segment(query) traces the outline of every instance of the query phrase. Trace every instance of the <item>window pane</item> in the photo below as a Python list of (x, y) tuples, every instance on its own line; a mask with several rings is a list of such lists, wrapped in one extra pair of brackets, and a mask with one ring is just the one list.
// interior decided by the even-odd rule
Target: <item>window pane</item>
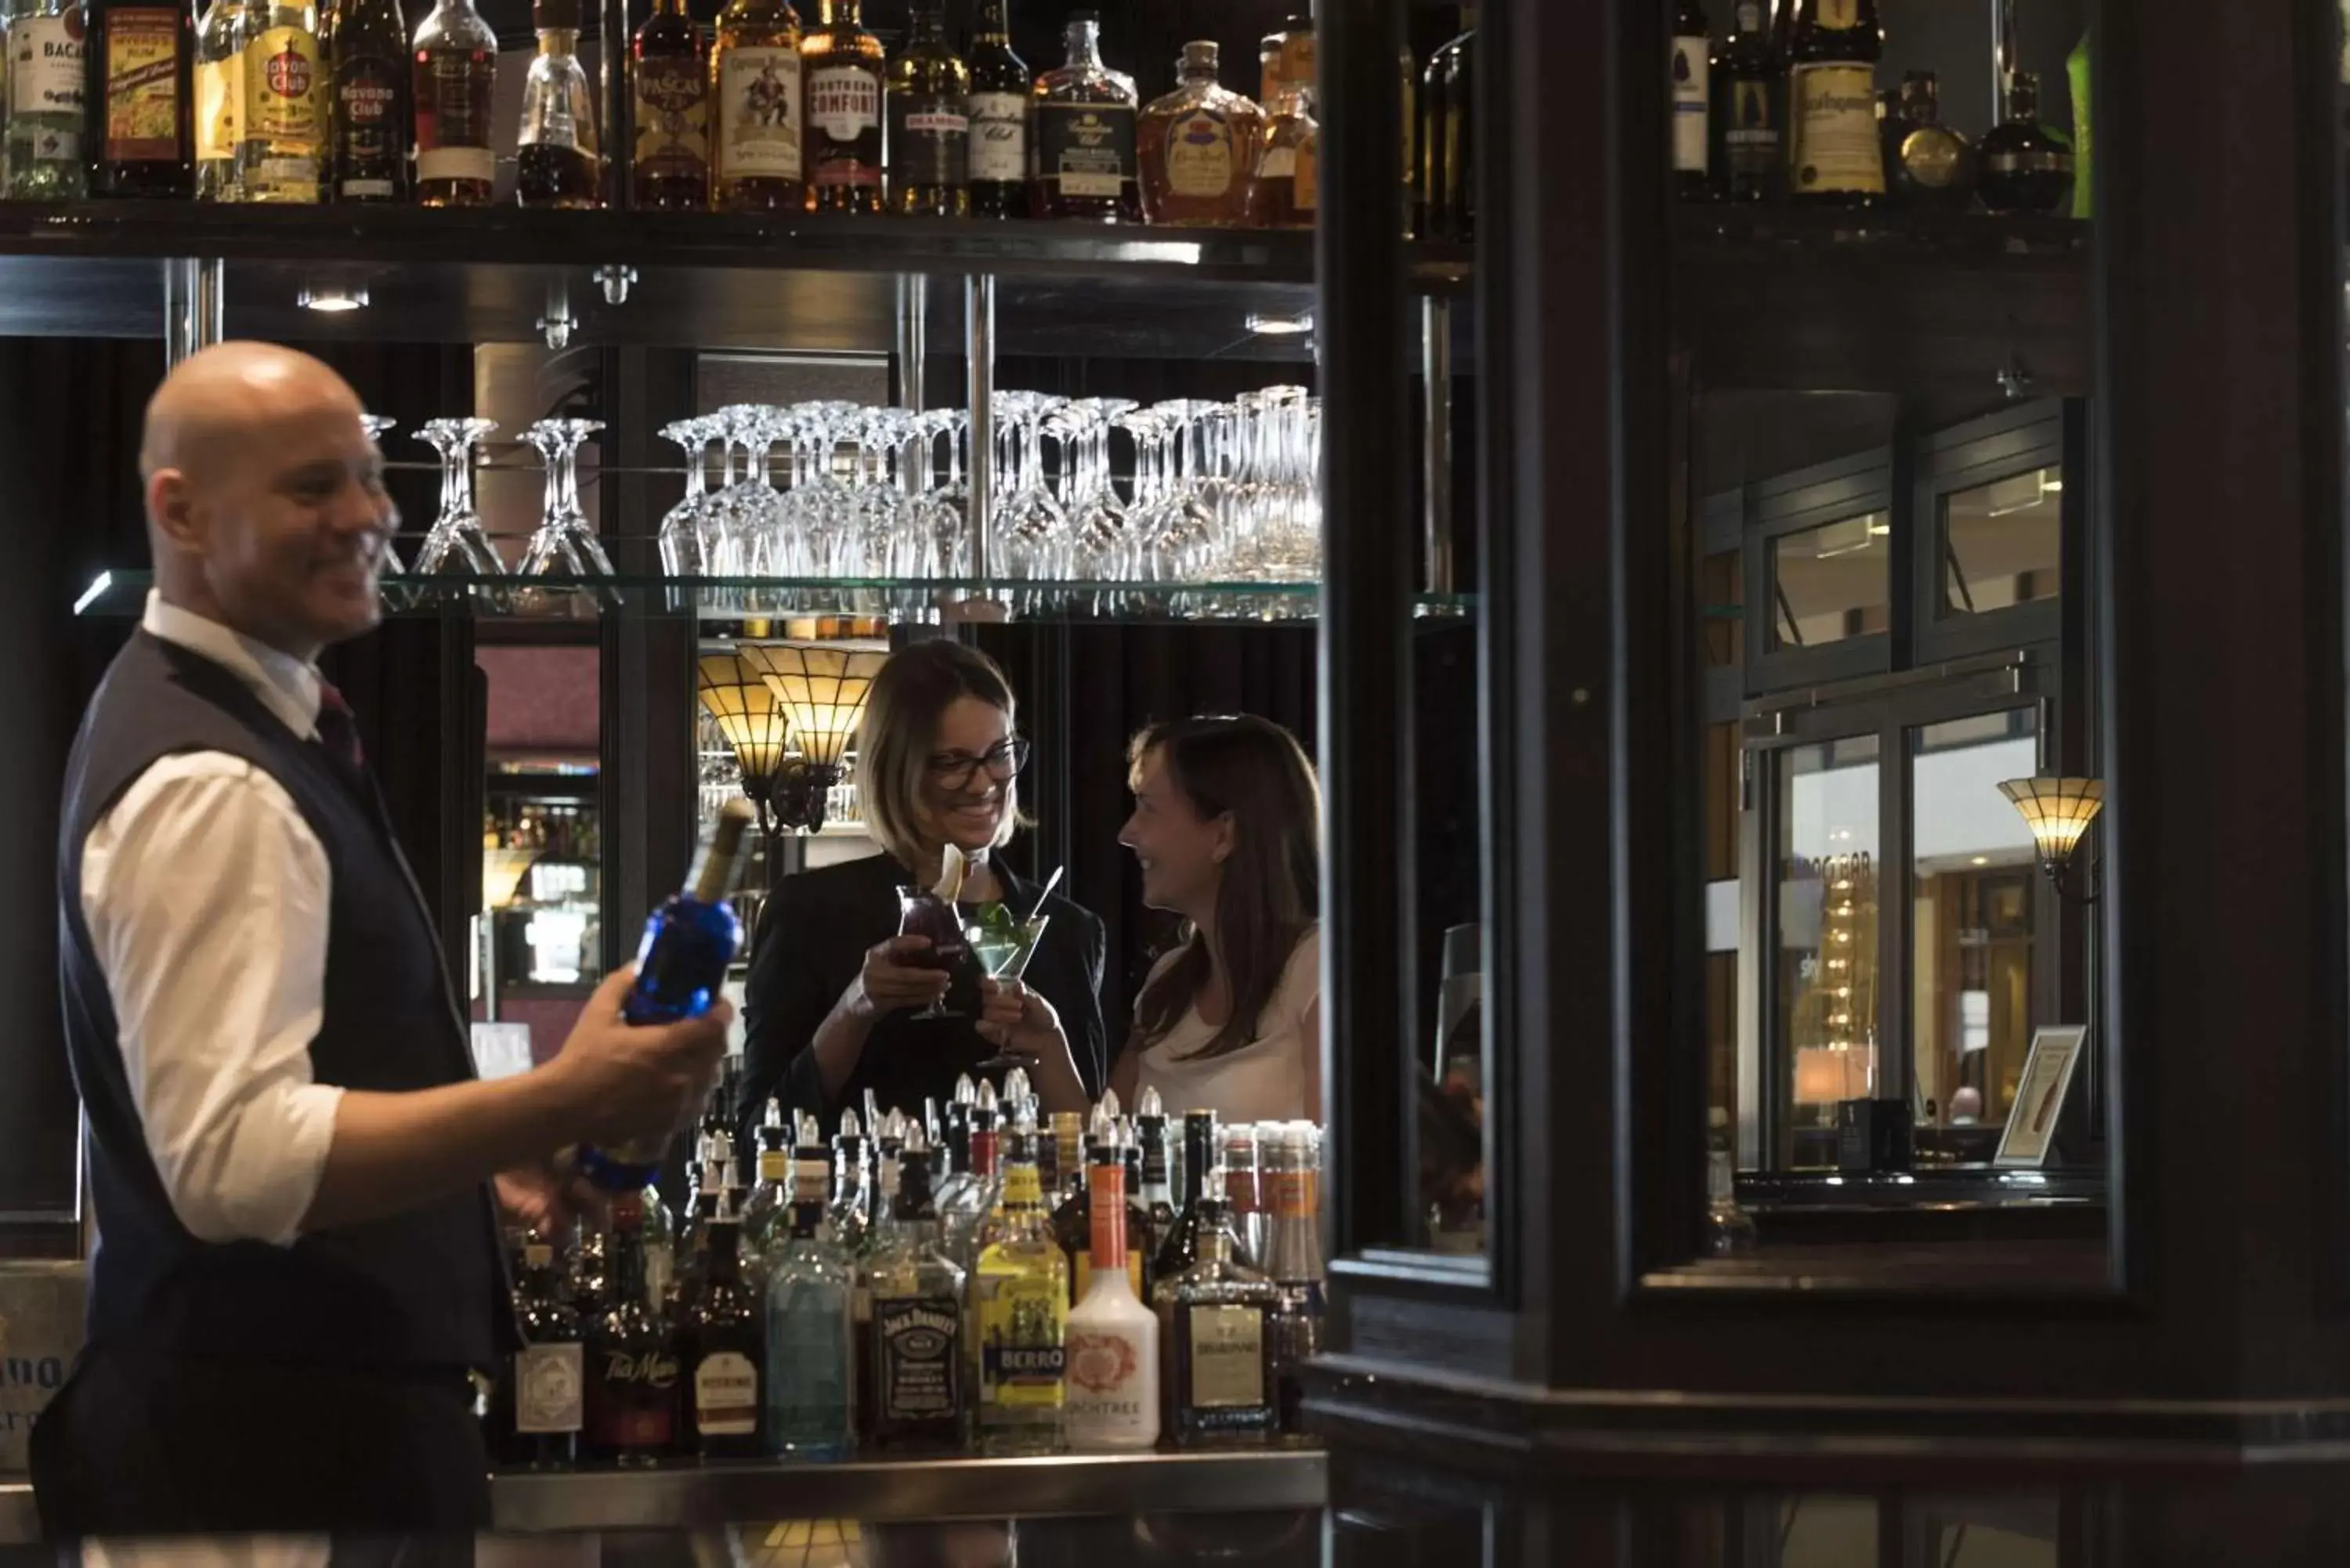
[(1842, 1100), (1869, 1097), (1876, 1080), (1879, 797), (1878, 740), (1870, 734), (1786, 749), (1777, 755), (1778, 963), (1777, 1059), (1789, 1065), (1786, 1161), (1794, 1167), (1834, 1164), (1835, 1106)]
[(1888, 612), (1888, 557), (1889, 514), (1878, 512), (1840, 520), (1782, 536), (1771, 543), (1773, 594), (1773, 648), (1813, 647), (1887, 629)]
[[(1913, 1033), (1918, 1102), (1927, 1109), (1927, 1124), (1944, 1127), (1994, 1127), (2003, 1122), (2021, 1075), (2032, 1036), (2037, 868), (2031, 835), (1996, 785), (2037, 772), (2036, 713), (2024, 708), (1908, 730), (1914, 871), (1912, 940), (1914, 956)], [(1955, 1139), (1945, 1147), (1950, 1158), (1988, 1158), (1988, 1152)]]
[(2044, 467), (1950, 494), (1942, 503), (1943, 560), (1941, 566), (1946, 613), (1979, 613), (2056, 597), (2060, 589), (2062, 481), (2060, 469)]

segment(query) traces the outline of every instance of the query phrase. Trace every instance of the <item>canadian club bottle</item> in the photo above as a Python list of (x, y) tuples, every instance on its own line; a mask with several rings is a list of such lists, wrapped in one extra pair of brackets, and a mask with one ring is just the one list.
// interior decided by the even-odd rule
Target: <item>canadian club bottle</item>
[(712, 106), (712, 206), (723, 212), (798, 211), (805, 199), (803, 77), (799, 17), (785, 0), (730, 0), (718, 17), (711, 58)]
[(564, 208), (593, 208), (600, 205), (600, 161), (598, 156), (597, 117), (589, 85), (577, 54), (580, 29), (580, 0), (536, 0), (534, 12), (539, 47), (526, 76), (517, 161), (517, 200), (521, 205)]
[(883, 207), (883, 109), (885, 55), (879, 41), (861, 26), (861, 0), (824, 0), (824, 26), (808, 35), (802, 44), (809, 141), (807, 211), (816, 212), (879, 213)]
[(1713, 192), (1709, 168), (1711, 150), (1708, 121), (1711, 105), (1708, 80), (1711, 55), (1709, 21), (1695, 0), (1677, 0), (1670, 47), (1671, 152), (1677, 194), (1685, 201), (1711, 199)]
[(505, 1419), (500, 1423), (504, 1460), (511, 1464), (541, 1469), (567, 1469), (576, 1459), (578, 1435), (583, 1423), (584, 1366), (580, 1314), (559, 1287), (553, 1247), (534, 1236), (522, 1247), (522, 1268), (515, 1282), (515, 1316), (524, 1342), (513, 1354), (501, 1398)]
[(1787, 47), (1790, 199), (1806, 205), (1874, 206), (1885, 197), (1886, 181), (1877, 129), (1875, 67), (1882, 49), (1876, 0), (1797, 0)]
[(309, 203), (321, 200), (330, 117), (330, 96), (319, 30), (318, 10), (313, 0), (269, 0), (256, 8), (243, 51), (244, 99), (238, 165), (244, 200), (259, 202)]
[(498, 47), (497, 37), (469, 0), (436, 0), (435, 7), (420, 26), (412, 40), (417, 198), (427, 206), (485, 206), (492, 201), (494, 181), (492, 133)]
[(410, 88), (405, 26), (396, 0), (354, 0), (333, 6), (327, 47), (333, 80), (333, 123), (329, 183), (336, 202), (404, 202), (410, 198)]
[(687, 12), (682, 0), (656, 0), (652, 13), (633, 38), (636, 145), (632, 163), (634, 205), (656, 209), (702, 209), (711, 202), (710, 112), (711, 74), (701, 30)]
[(982, 0), (977, 27), (969, 52), (971, 92), (969, 99), (970, 205), (974, 215), (997, 218), (1024, 216), (1027, 211), (1030, 71), (1009, 43), (1006, 0)]
[(83, 142), (89, 154), (88, 188), (98, 196), (186, 198), (192, 192), (194, 26), (192, 11), (186, 5), (145, 5), (116, 0), (94, 0), (86, 9), (88, 34), (83, 53), (88, 127)]
[(703, 1458), (751, 1458), (761, 1453), (760, 1420), (765, 1333), (764, 1302), (743, 1279), (740, 1260), (741, 1231), (729, 1196), (720, 1195), (717, 1211), (706, 1229), (708, 1252), (705, 1275), (684, 1333), (691, 1368), (688, 1385), (695, 1453)]
[(1732, 31), (1711, 63), (1712, 127), (1718, 148), (1714, 161), (1723, 199), (1736, 203), (1773, 201), (1784, 183), (1785, 163), (1782, 141), (1778, 71), (1768, 20), (1770, 12), (1765, 0), (1736, 0)]
[(921, 0), (912, 7), (910, 36), (905, 49), (890, 66), (886, 94), (888, 128), (885, 148), (888, 206), (896, 213), (958, 217), (969, 214), (970, 111), (970, 71), (946, 41), (942, 0)]
[(671, 1449), (678, 1437), (680, 1410), (680, 1366), (676, 1345), (662, 1319), (648, 1309), (642, 1200), (626, 1194), (612, 1204), (611, 1283), (603, 1310), (588, 1327), (586, 1342), (586, 1421), (590, 1457), (624, 1465), (650, 1465)]

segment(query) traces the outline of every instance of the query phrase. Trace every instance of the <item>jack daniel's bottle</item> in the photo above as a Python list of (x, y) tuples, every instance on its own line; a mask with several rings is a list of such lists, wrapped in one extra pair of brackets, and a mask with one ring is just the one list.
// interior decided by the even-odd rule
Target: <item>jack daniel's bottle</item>
[[(741, 868), (745, 830), (753, 817), (748, 802), (731, 799), (699, 855), (683, 890), (661, 905), (650, 919), (636, 959), (638, 973), (621, 1011), (632, 1025), (661, 1024), (702, 1015), (720, 995), (727, 968), (741, 943), (741, 924), (727, 899)], [(656, 1176), (664, 1147), (652, 1143), (631, 1146), (612, 1154), (582, 1146), (579, 1168), (598, 1187), (621, 1194), (641, 1191)]]
[(1876, 0), (1798, 0), (1787, 38), (1790, 200), (1802, 204), (1869, 206), (1881, 202), (1887, 188), (1877, 118), (1875, 66), (1882, 51)]

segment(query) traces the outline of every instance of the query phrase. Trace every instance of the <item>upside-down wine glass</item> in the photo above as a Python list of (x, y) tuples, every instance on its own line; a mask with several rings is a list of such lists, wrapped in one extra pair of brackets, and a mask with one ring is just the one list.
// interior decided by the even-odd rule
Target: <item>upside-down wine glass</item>
[(473, 500), (473, 454), (478, 444), (499, 428), (494, 421), (472, 418), (447, 418), (430, 421), (417, 430), (416, 438), (433, 447), (442, 464), (442, 507), (412, 565), (417, 575), (450, 574), (494, 576), (504, 575), (504, 563), (489, 539)]
[(521, 569), (527, 576), (611, 576), (612, 568), (578, 500), (577, 461), (578, 449), (587, 438), (603, 428), (602, 421), (578, 419), (553, 419), (537, 421), (525, 431), (523, 439), (539, 452), (547, 472), (544, 515), (528, 545)]

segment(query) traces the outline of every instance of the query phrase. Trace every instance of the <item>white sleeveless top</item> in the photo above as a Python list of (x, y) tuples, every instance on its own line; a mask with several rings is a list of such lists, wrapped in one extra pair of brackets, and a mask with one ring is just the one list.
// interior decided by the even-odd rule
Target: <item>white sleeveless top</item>
[[(1309, 928), (1292, 952), (1271, 999), (1258, 1021), (1258, 1036), (1238, 1051), (1201, 1060), (1195, 1056), (1218, 1033), (1190, 1006), (1166, 1034), (1139, 1054), (1137, 1088), (1156, 1087), (1170, 1117), (1193, 1109), (1213, 1109), (1227, 1122), (1313, 1119), (1315, 1110), (1306, 1103), (1308, 1053), (1319, 1054), (1322, 1042), (1304, 1030), (1305, 1011), (1318, 1001), (1320, 980), (1318, 925)], [(1153, 968), (1152, 979), (1182, 951), (1179, 947)]]

